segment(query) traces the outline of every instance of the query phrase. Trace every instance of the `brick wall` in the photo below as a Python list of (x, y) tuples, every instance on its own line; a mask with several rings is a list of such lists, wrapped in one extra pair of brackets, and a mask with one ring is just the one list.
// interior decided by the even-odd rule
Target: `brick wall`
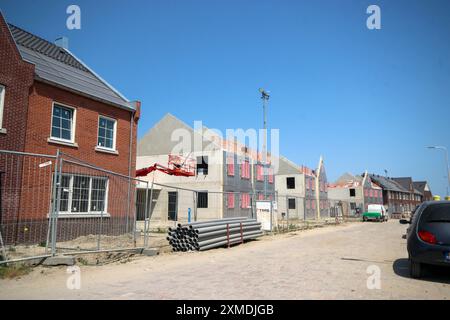
[[(2, 123), (0, 127), (0, 149), (4, 150), (23, 151), (25, 146), (25, 138), (28, 104), (28, 97), (29, 89), (33, 81), (34, 69), (33, 65), (23, 61), (11, 36), (10, 32), (2, 15), (0, 13), (0, 84), (5, 87), (5, 97)], [(14, 221), (18, 215), (20, 203), (22, 172), (22, 163), (13, 156), (6, 154), (0, 154), (0, 199), (1, 203), (0, 220), (0, 224), (2, 227), (2, 233), (4, 237), (8, 234), (12, 235), (19, 226), (15, 223), (8, 226), (8, 230), (5, 230), (5, 221)]]
[[(58, 148), (65, 153), (75, 157), (95, 166), (128, 176), (130, 151), (130, 122), (131, 112), (95, 101), (85, 97), (39, 82), (35, 82), (30, 93), (25, 152), (55, 155)], [(107, 212), (109, 216), (102, 219), (102, 233), (113, 234), (130, 232), (134, 215), (134, 196), (133, 189), (128, 200), (128, 179), (115, 175), (63, 161), (62, 172), (90, 176), (100, 176), (108, 178)], [(21, 186), (23, 190), (20, 202), (20, 220), (26, 222), (27, 227), (17, 229), (16, 239), (20, 242), (30, 243), (45, 239), (45, 229), (41, 227), (46, 224), (48, 214), (50, 210), (51, 188), (44, 188), (40, 186), (35, 186), (35, 181), (39, 180), (41, 175), (40, 170), (36, 166), (24, 168)], [(53, 102), (61, 103), (76, 109), (75, 132), (75, 143), (79, 146), (75, 147), (48, 142), (50, 136)], [(58, 241), (63, 241), (99, 232), (100, 218), (78, 218), (74, 215), (74, 219), (60, 218), (58, 222)], [(116, 148), (119, 154), (106, 153), (96, 150), (98, 131), (98, 118), (100, 114), (117, 120)], [(135, 172), (136, 129), (138, 118), (133, 119), (132, 167), (131, 174)], [(36, 195), (41, 199), (46, 199), (43, 205), (35, 206)], [(26, 234), (35, 234), (34, 239), (28, 240)], [(45, 179), (46, 186), (52, 179)]]
[[(26, 142), (25, 151), (34, 153), (47, 154), (56, 154), (57, 148), (63, 152), (92, 164), (121, 174), (128, 175), (128, 167), (130, 152), (130, 122), (131, 112), (96, 101), (47, 84), (36, 81), (31, 90), (29, 100), (29, 113), (27, 125)], [(75, 140), (79, 147), (66, 146), (61, 144), (51, 143), (47, 141), (50, 136), (53, 102), (60, 103), (76, 109)], [(113, 154), (102, 152), (96, 150), (98, 133), (98, 120), (100, 114), (117, 120), (116, 148), (119, 154)], [(136, 119), (133, 126), (133, 157), (132, 155), (133, 173), (135, 168), (136, 130)]]
[(2, 16), (0, 14), (0, 84), (6, 87), (2, 129), (6, 129), (6, 133), (0, 133), (0, 149), (22, 151), (24, 147), (27, 116), (28, 97), (29, 89), (33, 82), (34, 69), (33, 65), (23, 61), (16, 47), (9, 30)]

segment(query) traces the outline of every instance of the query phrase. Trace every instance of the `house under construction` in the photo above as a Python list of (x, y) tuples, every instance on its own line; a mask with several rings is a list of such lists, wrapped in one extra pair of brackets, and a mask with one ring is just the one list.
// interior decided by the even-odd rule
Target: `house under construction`
[[(218, 135), (213, 134), (206, 128), (194, 129), (172, 115), (167, 113), (138, 143), (137, 170), (157, 164), (164, 167), (183, 167), (184, 172), (193, 173), (180, 176), (169, 174), (163, 170), (154, 170), (142, 179), (153, 182), (151, 191), (152, 195), (151, 220), (164, 222), (169, 221), (187, 221), (189, 214), (192, 220), (204, 220), (242, 216), (255, 217), (255, 200), (269, 200), (274, 198), (275, 187), (273, 169), (270, 165), (265, 166), (267, 174), (263, 174), (263, 164), (261, 154), (236, 141), (227, 141)], [(179, 145), (184, 138), (183, 148)], [(140, 193), (149, 191), (141, 189)]]

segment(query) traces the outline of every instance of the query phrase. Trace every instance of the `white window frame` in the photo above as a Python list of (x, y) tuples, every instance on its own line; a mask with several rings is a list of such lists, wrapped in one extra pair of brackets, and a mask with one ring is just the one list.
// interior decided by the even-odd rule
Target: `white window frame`
[[(108, 177), (92, 176), (87, 175), (67, 174), (62, 173), (62, 176), (70, 176), (69, 187), (69, 193), (67, 211), (60, 211), (59, 214), (69, 215), (73, 216), (82, 215), (95, 215), (97, 216), (103, 214), (108, 216), (108, 203), (109, 181)], [(75, 176), (89, 177), (89, 187), (88, 208), (88, 212), (72, 212), (71, 209), (72, 205), (73, 187), (73, 182)], [(94, 178), (100, 178), (106, 180), (105, 196), (104, 203), (104, 211), (91, 211), (91, 207), (92, 179)], [(65, 192), (63, 189), (61, 192)]]
[(3, 129), (3, 116), (4, 112), (5, 96), (6, 87), (5, 86), (0, 84), (0, 90), (1, 88), (0, 97), (0, 129)]
[[(53, 102), (52, 104), (52, 108), (50, 134), (50, 139), (55, 141), (68, 142), (74, 144), (75, 144), (76, 121), (76, 108), (57, 102)], [(54, 109), (55, 105), (72, 110), (72, 115), (73, 113), (72, 119), (72, 123), (71, 138), (70, 140), (61, 138), (55, 137), (52, 136), (53, 121), (53, 117)]]
[[(111, 151), (116, 151), (116, 145), (117, 125), (117, 120), (113, 118), (102, 115), (99, 115), (98, 120), (97, 133), (97, 137), (96, 148)], [(99, 138), (100, 120), (101, 118), (105, 119), (109, 121), (113, 121), (114, 125), (113, 134), (113, 146), (114, 147), (110, 148), (103, 146), (98, 145), (99, 141), (98, 142)]]

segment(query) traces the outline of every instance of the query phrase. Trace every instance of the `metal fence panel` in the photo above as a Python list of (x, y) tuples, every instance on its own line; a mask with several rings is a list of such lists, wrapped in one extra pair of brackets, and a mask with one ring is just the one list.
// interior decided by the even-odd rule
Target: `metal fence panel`
[(97, 251), (123, 249), (140, 247), (144, 245), (143, 234), (135, 233), (137, 208), (137, 202), (146, 202), (145, 195), (136, 193), (139, 180), (119, 174), (81, 162), (66, 155), (62, 155), (61, 164), (57, 181), (57, 190), (58, 204), (54, 234), (57, 252)]
[[(0, 263), (15, 261), (64, 253), (93, 252), (141, 248), (148, 245), (148, 228), (149, 216), (150, 190), (148, 182), (106, 170), (59, 152), (55, 155), (42, 155), (19, 152), (0, 150)], [(137, 213), (147, 222), (141, 232), (137, 232)], [(143, 189), (143, 193), (137, 191)]]
[(56, 167), (56, 156), (34, 154), (0, 150), (0, 244), (3, 248), (1, 252), (3, 259), (9, 261), (46, 255), (50, 254), (49, 226), (52, 204), (52, 187), (54, 174)]

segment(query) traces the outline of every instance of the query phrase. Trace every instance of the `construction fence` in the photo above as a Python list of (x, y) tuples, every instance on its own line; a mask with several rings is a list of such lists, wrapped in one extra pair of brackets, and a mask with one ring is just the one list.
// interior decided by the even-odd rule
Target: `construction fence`
[[(137, 191), (141, 198), (146, 198), (143, 194), (149, 194), (151, 206), (148, 210), (151, 222), (152, 230), (173, 227), (180, 223), (184, 224), (190, 222), (239, 217), (257, 218), (257, 202), (262, 201), (268, 201), (272, 203), (273, 224), (276, 231), (280, 231), (302, 227), (307, 223), (331, 218), (329, 205), (326, 199), (318, 200), (279, 194), (273, 190), (242, 190), (238, 192), (214, 190), (214, 187), (199, 189), (156, 183), (150, 183), (150, 191), (142, 188)], [(138, 228), (142, 229), (144, 221), (143, 216), (140, 212), (145, 212), (142, 202), (138, 207)], [(217, 184), (215, 188), (221, 188)]]
[[(58, 254), (67, 254), (143, 248), (148, 244), (148, 234), (144, 232), (136, 232), (136, 203), (147, 202), (136, 191), (138, 186), (148, 188), (148, 182), (106, 170), (89, 164), (58, 151), (56, 155), (46, 155), (0, 150), (0, 263), (25, 260), (32, 258), (46, 257)], [(148, 212), (144, 212), (144, 218), (148, 217)]]
[(345, 219), (357, 219), (361, 218), (364, 211), (364, 203), (353, 202), (340, 200), (330, 200), (330, 212), (331, 216), (335, 217), (337, 216), (341, 216)]
[[(152, 182), (150, 176), (142, 180), (107, 170), (90, 164), (59, 151), (54, 155), (48, 155), (0, 150), (0, 263), (53, 256), (59, 254), (74, 254), (143, 249), (154, 245), (154, 239), (166, 240), (164, 235), (168, 227), (181, 223), (237, 217), (257, 218), (257, 206), (259, 201), (271, 202), (274, 231), (288, 231), (300, 228), (311, 221), (332, 218), (334, 210), (325, 199), (316, 200), (277, 194), (274, 190), (255, 190), (225, 191), (208, 186), (198, 190), (187, 187), (166, 185)], [(155, 233), (161, 236), (155, 237)]]

